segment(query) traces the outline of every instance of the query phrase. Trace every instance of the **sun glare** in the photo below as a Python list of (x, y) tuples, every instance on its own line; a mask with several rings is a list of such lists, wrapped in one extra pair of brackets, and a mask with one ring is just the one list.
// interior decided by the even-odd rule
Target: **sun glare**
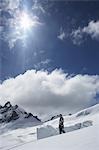
[(33, 20), (32, 19), (27, 13), (23, 12), (21, 15), (20, 20), (20, 25), (21, 29), (25, 30), (29, 30), (33, 25)]

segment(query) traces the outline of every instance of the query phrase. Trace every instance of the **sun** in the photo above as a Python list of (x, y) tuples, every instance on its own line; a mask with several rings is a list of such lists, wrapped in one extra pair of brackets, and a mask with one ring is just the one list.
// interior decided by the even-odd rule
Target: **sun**
[(32, 21), (32, 17), (30, 17), (27, 13), (23, 12), (20, 17), (20, 28), (25, 31), (31, 29), (31, 28), (34, 24), (33, 19)]
[[(18, 12), (17, 10), (14, 16), (13, 20), (11, 20), (11, 26), (13, 29), (11, 33), (11, 36), (15, 38), (13, 38), (13, 43), (16, 42), (16, 39), (21, 40), (24, 44), (25, 46), (26, 42), (26, 41), (32, 34), (33, 32), (33, 34), (37, 31), (38, 27), (39, 26), (43, 24), (40, 20), (38, 16), (32, 12), (27, 10), (19, 10)], [(13, 47), (13, 45), (10, 46)]]

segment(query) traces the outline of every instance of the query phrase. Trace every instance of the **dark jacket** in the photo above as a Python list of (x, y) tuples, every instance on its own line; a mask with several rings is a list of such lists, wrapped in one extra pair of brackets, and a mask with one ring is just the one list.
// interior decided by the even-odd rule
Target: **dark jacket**
[(64, 119), (61, 115), (59, 122), (59, 127), (64, 127)]

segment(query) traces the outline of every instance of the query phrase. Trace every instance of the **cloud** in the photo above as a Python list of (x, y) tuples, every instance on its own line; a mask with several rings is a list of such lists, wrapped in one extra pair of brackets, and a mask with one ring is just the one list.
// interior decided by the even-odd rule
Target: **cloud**
[(60, 69), (60, 70), (56, 69), (50, 73), (41, 70), (39, 71), (34, 70), (30, 70), (23, 74), (18, 75), (16, 78), (11, 78), (7, 80), (6, 80), (1, 84), (0, 85), (0, 104), (4, 103), (8, 100), (10, 100), (13, 104), (17, 104), (21, 106), (27, 110), (28, 111), (38, 115), (43, 118), (47, 118), (53, 115), (61, 113), (65, 114), (69, 113), (73, 113), (77, 111), (92, 105), (96, 103), (96, 95), (99, 95), (99, 76), (97, 75), (93, 76), (89, 75), (83, 75), (79, 74), (74, 76), (66, 74)]
[(4, 27), (0, 26), (0, 34), (2, 37), (1, 32), (3, 32), (3, 28)]
[(99, 40), (99, 21), (94, 22), (96, 21), (93, 21), (89, 22), (88, 26), (87, 26), (83, 28), (83, 32), (91, 36), (92, 40), (93, 39)]
[(83, 33), (81, 28), (77, 28), (79, 29), (72, 31), (71, 35), (73, 43), (73, 44), (78, 45), (82, 44), (83, 42)]
[(71, 36), (74, 44), (80, 45), (80, 44), (84, 42), (86, 35), (91, 37), (91, 38), (99, 41), (99, 21), (90, 21), (88, 25), (89, 26), (86, 26), (82, 28), (79, 27), (77, 30), (72, 31)]
[(36, 64), (34, 64), (34, 68), (37, 69), (45, 68), (48, 67), (48, 66), (51, 61), (51, 60), (47, 58), (47, 59), (44, 60)]
[(65, 32), (62, 32), (61, 34), (57, 36), (60, 40), (64, 40), (65, 36)]
[(60, 32), (58, 36), (56, 37), (59, 39), (63, 41), (65, 39), (66, 35), (61, 26), (60, 31)]
[[(1, 34), (0, 39), (1, 39), (7, 42), (9, 46), (10, 49), (12, 49), (15, 45), (18, 40), (21, 40), (22, 42), (23, 47), (25, 44), (25, 42), (24, 42), (26, 38), (27, 38), (29, 34), (26, 31), (25, 33), (21, 27), (21, 23), (20, 23), (22, 18), (23, 17), (21, 17), (24, 12), (25, 15), (26, 13), (29, 18), (29, 21), (30, 19), (32, 25), (31, 26), (31, 32), (33, 28), (39, 26), (43, 24), (40, 20), (38, 16), (33, 14), (32, 11), (32, 7), (31, 5), (31, 10), (27, 8), (27, 12), (24, 8), (22, 4), (22, 0), (15, 0), (17, 1), (11, 0), (3, 0), (5, 1), (0, 1), (0, 5), (1, 5), (0, 9), (1, 13), (3, 10), (3, 17), (1, 14), (0, 19), (0, 28)], [(6, 14), (9, 14), (9, 16), (8, 18)], [(22, 20), (24, 21), (23, 23), (26, 21)], [(26, 5), (25, 7), (27, 7)], [(25, 6), (25, 3), (24, 4)]]
[(37, 11), (37, 12), (45, 14), (46, 12), (44, 8), (41, 4), (42, 3), (38, 3), (40, 2), (35, 0), (33, 5), (32, 8), (33, 11)]
[(51, 60), (50, 59), (46, 59), (46, 60), (39, 62), (44, 65), (45, 65), (51, 62)]
[(22, 0), (14, 0), (16, 1), (12, 0), (2, 0), (4, 1), (1, 0), (0, 3), (0, 10), (13, 10), (19, 7), (20, 3)]

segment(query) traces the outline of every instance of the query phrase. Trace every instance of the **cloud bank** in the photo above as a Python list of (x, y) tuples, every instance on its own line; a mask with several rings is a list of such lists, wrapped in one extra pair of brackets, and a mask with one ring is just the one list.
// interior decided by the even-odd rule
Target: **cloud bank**
[(80, 27), (76, 30), (72, 31), (71, 36), (74, 44), (80, 45), (82, 43), (84, 43), (82, 42), (86, 39), (85, 38), (86, 35), (91, 37), (92, 39), (97, 40), (99, 41), (99, 20), (95, 21), (91, 20), (93, 21), (91, 21), (87, 24), (89, 25), (82, 28)]
[(10, 100), (13, 104), (17, 104), (21, 106), (30, 112), (37, 115), (42, 118), (47, 118), (53, 115), (61, 113), (65, 114), (72, 113), (97, 103), (96, 102), (96, 95), (99, 94), (99, 76), (97, 75), (93, 76), (89, 75), (81, 75), (81, 74), (73, 76), (66, 74), (60, 69), (61, 70), (55, 70), (50, 73), (46, 71), (40, 70), (42, 71), (30, 70), (23, 74), (19, 75), (15, 78), (11, 78), (7, 80), (6, 80), (1, 84), (0, 85), (0, 104), (4, 104), (7, 100)]

